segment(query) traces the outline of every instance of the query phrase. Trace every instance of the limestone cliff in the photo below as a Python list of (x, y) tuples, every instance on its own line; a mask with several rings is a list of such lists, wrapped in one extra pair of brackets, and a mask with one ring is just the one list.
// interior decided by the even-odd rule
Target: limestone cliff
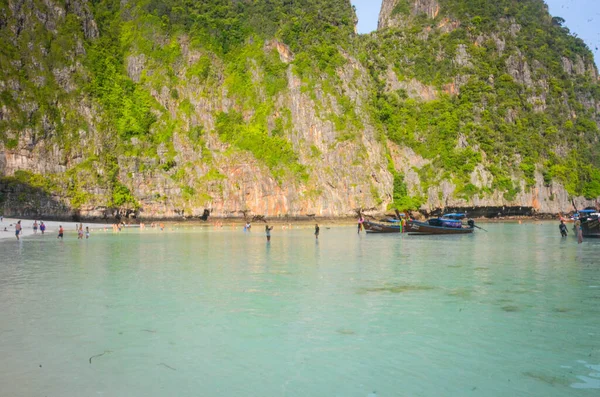
[[(461, 2), (446, 0), (383, 1), (378, 32), (361, 38), (354, 33), (356, 18), (348, 0), (318, 0), (255, 2), (217, 0), (193, 3), (178, 0), (137, 2), (110, 0), (11, 0), (0, 6), (0, 64), (0, 201), (6, 214), (98, 217), (131, 216), (158, 218), (198, 217), (208, 208), (214, 216), (351, 216), (358, 207), (382, 212), (390, 207), (430, 210), (447, 207), (531, 207), (545, 214), (571, 210), (570, 197), (575, 197), (579, 206), (593, 205), (600, 192), (597, 151), (600, 92), (596, 70), (588, 50), (548, 16), (545, 9), (526, 12), (517, 6), (494, 22), (484, 9), (458, 7)], [(544, 38), (533, 37), (521, 23), (525, 15), (541, 16)], [(526, 48), (537, 40), (554, 40), (559, 44), (541, 57)]]
[[(70, 207), (83, 216), (104, 217), (122, 213), (161, 218), (200, 216), (206, 208), (215, 216), (240, 216), (245, 213), (272, 216), (347, 216), (356, 208), (379, 208), (391, 194), (391, 176), (387, 173), (385, 155), (364, 108), (368, 102), (370, 80), (364, 67), (350, 53), (340, 53), (341, 63), (328, 75), (321, 71), (309, 77), (295, 72), (294, 52), (281, 41), (254, 34), (237, 45), (235, 52), (225, 55), (195, 43), (185, 31), (171, 36), (147, 16), (148, 9), (123, 3), (114, 18), (120, 23), (119, 32), (99, 31), (90, 4), (85, 1), (40, 3), (32, 0), (11, 0), (4, 15), (3, 40), (12, 45), (14, 59), (3, 58), (11, 67), (3, 73), (0, 87), (6, 97), (0, 114), (4, 139), (0, 160), (0, 173), (10, 177), (5, 181), (6, 211), (60, 215)], [(39, 208), (39, 201), (13, 191), (19, 181), (30, 183), (38, 175), (46, 175), (52, 182), (39, 187), (51, 192), (58, 209)], [(113, 93), (119, 96), (132, 95), (124, 101), (114, 98), (118, 121), (103, 112), (113, 104), (84, 89), (110, 91), (103, 79), (131, 86)], [(99, 35), (124, 37), (125, 28), (131, 42), (110, 52), (98, 47)], [(103, 69), (121, 66), (95, 57), (123, 56), (123, 74), (110, 75), (104, 70), (85, 70), (99, 65)], [(240, 115), (240, 122), (224, 125), (222, 129), (240, 128), (232, 137), (225, 131), (217, 130), (219, 117)], [(69, 40), (53, 54), (60, 62), (46, 56), (57, 42)], [(44, 31), (46, 41), (40, 41), (31, 34), (35, 31)], [(136, 107), (130, 115), (124, 115), (123, 107)], [(351, 115), (355, 128), (344, 119), (344, 113)], [(104, 16), (108, 10), (97, 7), (95, 14)], [(335, 80), (338, 85), (324, 84), (320, 80)], [(39, 100), (36, 94), (47, 87)], [(25, 66), (22, 77), (16, 72)], [(44, 113), (53, 111), (53, 119)], [(354, 20), (347, 23), (354, 30)], [(144, 131), (145, 118), (150, 121)]]
[(409, 26), (412, 20), (417, 16), (424, 15), (432, 19), (436, 18), (440, 11), (440, 5), (437, 0), (383, 0), (378, 21), (378, 30), (402, 26)]
[(529, 207), (540, 213), (555, 213), (572, 210), (571, 197), (576, 199), (578, 207), (598, 205), (598, 151), (593, 147), (597, 144), (600, 119), (600, 100), (597, 70), (590, 52), (582, 41), (571, 36), (558, 18), (551, 18), (544, 3), (536, 0), (519, 2), (501, 1), (490, 3), (449, 0), (383, 0), (378, 32), (367, 40), (366, 49), (372, 57), (370, 68), (380, 90), (378, 105), (380, 122), (392, 141), (392, 153), (397, 172), (403, 174), (410, 194), (422, 198), (422, 208), (430, 211), (446, 207)]

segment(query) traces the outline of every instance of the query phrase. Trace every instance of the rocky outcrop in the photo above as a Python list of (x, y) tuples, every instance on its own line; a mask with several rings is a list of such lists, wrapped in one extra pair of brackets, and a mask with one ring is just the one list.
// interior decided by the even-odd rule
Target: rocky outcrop
[(448, 181), (441, 182), (440, 186), (430, 187), (427, 193), (428, 201), (421, 209), (428, 212), (432, 212), (438, 209), (451, 208), (475, 208), (484, 207), (529, 208), (534, 214), (556, 214), (572, 212), (574, 209), (572, 199), (579, 209), (590, 207), (600, 207), (600, 200), (587, 200), (582, 197), (571, 197), (561, 184), (554, 182), (549, 185), (545, 185), (542, 177), (538, 173), (534, 186), (528, 187), (522, 182), (520, 189), (515, 198), (506, 199), (502, 192), (495, 192), (491, 195), (480, 196), (476, 195), (470, 198), (457, 197), (455, 185)]
[(394, 92), (399, 90), (403, 90), (409, 98), (418, 99), (425, 101), (430, 101), (438, 98), (438, 92), (436, 88), (431, 86), (426, 85), (413, 78), (408, 80), (399, 81), (397, 76), (393, 69), (389, 66), (386, 77), (385, 86), (386, 92)]
[(405, 26), (412, 17), (423, 14), (432, 19), (436, 17), (440, 11), (440, 6), (437, 0), (383, 0), (378, 21), (378, 30), (392, 27)]
[[(430, 165), (431, 161), (423, 158), (410, 149), (390, 143), (390, 151), (398, 172), (403, 173), (411, 195), (426, 197), (426, 202), (420, 209), (427, 213), (433, 213), (439, 209), (452, 208), (475, 208), (484, 207), (495, 208), (499, 207), (514, 208), (529, 208), (532, 213), (543, 214), (554, 214), (565, 213), (573, 211), (572, 199), (578, 208), (593, 207), (600, 206), (600, 200), (587, 200), (582, 197), (571, 197), (566, 190), (560, 183), (554, 182), (548, 185), (544, 182), (542, 174), (536, 173), (534, 186), (526, 186), (524, 181), (515, 180), (520, 184), (519, 192), (512, 198), (507, 199), (502, 191), (497, 191), (491, 194), (477, 195), (467, 198), (458, 192), (455, 184), (448, 180), (442, 180), (438, 186), (423, 187), (418, 172), (425, 167)], [(479, 189), (485, 188), (491, 190), (494, 178), (480, 163), (470, 175), (470, 182)]]

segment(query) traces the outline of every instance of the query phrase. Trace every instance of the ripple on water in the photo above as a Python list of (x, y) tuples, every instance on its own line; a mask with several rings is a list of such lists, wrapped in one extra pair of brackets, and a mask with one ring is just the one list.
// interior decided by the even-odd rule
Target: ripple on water
[(472, 294), (472, 290), (463, 288), (457, 288), (459, 289), (454, 289), (448, 292), (447, 295), (449, 296), (461, 298), (466, 299), (470, 299)]
[(555, 376), (546, 374), (539, 372), (535, 372), (527, 371), (522, 374), (531, 378), (548, 384), (552, 386), (560, 385), (563, 386), (570, 386), (570, 380), (565, 376)]
[(580, 375), (576, 378), (583, 382), (580, 382), (570, 384), (570, 387), (576, 389), (600, 389), (600, 365), (589, 364), (583, 360), (578, 360), (577, 363), (582, 365), (588, 370), (595, 371), (589, 373), (586, 375)]
[(570, 311), (571, 311), (571, 309), (563, 307), (557, 307), (553, 309), (553, 312), (560, 313), (566, 313)]
[(499, 299), (495, 301), (500, 304), (503, 303), (511, 303), (514, 301), (510, 299)]
[(418, 291), (424, 291), (433, 290), (434, 287), (422, 285), (396, 284), (387, 285), (380, 287), (362, 288), (358, 290), (358, 294), (375, 293), (396, 293), (394, 294), (402, 293)]
[(572, 388), (579, 389), (600, 389), (600, 379), (596, 378), (592, 378), (588, 376), (577, 376), (578, 380), (579, 379), (584, 382), (582, 383), (573, 383), (570, 385)]
[(535, 291), (527, 290), (506, 290), (503, 292), (511, 294), (529, 294), (534, 292)]

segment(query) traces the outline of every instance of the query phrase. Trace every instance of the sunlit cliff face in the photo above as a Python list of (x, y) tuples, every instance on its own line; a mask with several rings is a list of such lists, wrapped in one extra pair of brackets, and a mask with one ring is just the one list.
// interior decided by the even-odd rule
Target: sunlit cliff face
[[(475, 10), (470, 2), (454, 0), (383, 0), (377, 33), (355, 36), (355, 17), (349, 0), (316, 0), (230, 3), (215, 14), (210, 0), (194, 3), (172, 0), (186, 11), (157, 2), (140, 5), (109, 0), (42, 3), (26, 0), (0, 5), (0, 42), (6, 50), (0, 54), (0, 206), (7, 213), (70, 215), (94, 217), (135, 216), (151, 218), (199, 217), (208, 209), (215, 216), (351, 216), (360, 208), (382, 213), (398, 207), (430, 211), (449, 207), (526, 208), (545, 213), (569, 211), (572, 197), (584, 208), (600, 189), (597, 154), (600, 101), (596, 70), (589, 51), (552, 21), (541, 1), (496, 3)], [(256, 8), (242, 19), (240, 5)]]

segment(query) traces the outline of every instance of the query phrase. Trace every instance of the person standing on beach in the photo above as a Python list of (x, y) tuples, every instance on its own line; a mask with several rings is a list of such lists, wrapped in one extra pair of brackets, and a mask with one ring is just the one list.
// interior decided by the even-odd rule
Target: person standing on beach
[(273, 230), (273, 226), (269, 227), (267, 224), (265, 227), (265, 230), (266, 234), (267, 242), (270, 242), (271, 236), (271, 230)]
[(37, 234), (38, 226), (37, 220), (35, 220), (33, 226), (33, 230), (34, 234)]
[(41, 221), (40, 226), (40, 230), (42, 235), (44, 235), (45, 229), (46, 231), (46, 227), (43, 221), (42, 223)]
[(16, 223), (15, 228), (15, 235), (17, 240), (20, 240), (19, 234), (20, 236), (22, 229), (21, 222), (20, 220)]
[(320, 229), (318, 224), (315, 224), (315, 231), (314, 233), (317, 240), (318, 240)]
[(61, 224), (59, 227), (59, 229), (57, 239), (60, 238), (62, 240), (63, 238), (64, 230)]

